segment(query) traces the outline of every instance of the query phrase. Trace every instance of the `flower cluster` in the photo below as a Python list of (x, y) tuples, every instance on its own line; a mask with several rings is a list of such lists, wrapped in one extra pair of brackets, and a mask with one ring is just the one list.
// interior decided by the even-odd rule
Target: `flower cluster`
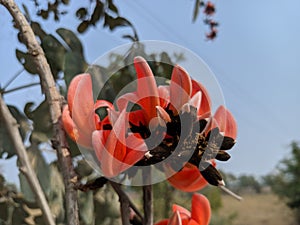
[[(235, 143), (237, 130), (235, 120), (231, 114), (224, 106), (220, 106), (213, 116), (211, 112), (211, 101), (207, 91), (203, 85), (192, 79), (184, 69), (178, 65), (174, 66), (169, 84), (158, 86), (154, 76), (147, 62), (141, 57), (135, 57), (134, 62), (137, 78), (137, 86), (135, 91), (120, 95), (114, 104), (105, 100), (93, 100), (92, 81), (89, 74), (82, 74), (75, 77), (69, 86), (68, 95), (68, 105), (64, 106), (62, 119), (64, 127), (70, 137), (80, 145), (94, 150), (100, 164), (103, 174), (107, 177), (115, 177), (134, 165), (144, 166), (153, 165), (166, 159), (172, 159), (161, 168), (167, 175), (168, 180), (173, 186), (181, 190), (192, 192), (203, 188), (208, 182), (213, 185), (224, 185), (221, 175), (215, 168), (215, 159), (225, 161), (231, 158), (227, 152)], [(95, 112), (104, 108), (108, 112), (102, 118)], [(139, 106), (133, 109), (132, 105)]]

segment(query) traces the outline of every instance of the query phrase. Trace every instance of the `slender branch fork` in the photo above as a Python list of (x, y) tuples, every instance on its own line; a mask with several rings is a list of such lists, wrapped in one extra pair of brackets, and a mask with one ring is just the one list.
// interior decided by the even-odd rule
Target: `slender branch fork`
[(65, 193), (67, 222), (68, 225), (78, 225), (79, 223), (78, 215), (77, 192), (74, 188), (74, 182), (76, 181), (76, 177), (72, 163), (72, 159), (66, 143), (66, 137), (64, 131), (60, 122), (62, 97), (56, 88), (56, 85), (50, 68), (43, 51), (36, 39), (32, 29), (24, 16), (16, 4), (13, 0), (0, 0), (0, 2), (9, 12), (13, 18), (17, 27), (23, 35), (23, 42), (26, 46), (29, 54), (31, 54), (40, 78), (42, 90), (50, 107), (51, 122), (53, 123), (54, 131), (53, 146), (56, 148), (59, 166), (63, 176), (66, 194)]
[(18, 129), (18, 125), (16, 120), (11, 114), (8, 108), (4, 102), (0, 94), (0, 118), (3, 122), (4, 126), (5, 127), (10, 138), (12, 140), (13, 146), (18, 156), (21, 165), (19, 169), (26, 177), (32, 189), (36, 196), (39, 205), (43, 213), (44, 219), (47, 225), (55, 225), (55, 223), (45, 196), (35, 173), (32, 168), (25, 148), (21, 137)]
[[(7, 90), (4, 89), (2, 92), (3, 95), (6, 94), (20, 90), (31, 87), (35, 86), (40, 85), (40, 82), (35, 82), (37, 83), (33, 83), (25, 85), (20, 86)], [(1, 93), (1, 89), (0, 91)]]

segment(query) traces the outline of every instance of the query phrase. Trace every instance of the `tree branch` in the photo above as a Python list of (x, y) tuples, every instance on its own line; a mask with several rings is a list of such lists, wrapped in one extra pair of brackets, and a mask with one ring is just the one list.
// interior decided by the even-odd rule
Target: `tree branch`
[(143, 200), (144, 216), (143, 225), (152, 225), (153, 223), (153, 195), (151, 181), (151, 169), (147, 170), (148, 171), (143, 170), (143, 178), (145, 182), (146, 185), (143, 186)]
[(60, 122), (62, 97), (57, 90), (51, 70), (41, 47), (37, 41), (33, 32), (25, 17), (13, 0), (0, 0), (0, 4), (5, 6), (12, 16), (17, 27), (22, 35), (22, 41), (26, 46), (33, 59), (41, 81), (42, 90), (45, 95), (50, 108), (51, 122), (53, 123), (54, 131), (53, 146), (56, 148), (59, 166), (63, 176), (66, 194), (65, 195), (66, 206), (67, 224), (70, 225), (78, 225), (79, 223), (78, 215), (77, 192), (74, 188), (74, 184), (73, 181), (76, 180), (76, 177), (72, 163), (72, 159), (69, 151), (67, 147), (65, 133)]
[(38, 180), (36, 175), (33, 170), (30, 163), (28, 156), (18, 129), (18, 125), (16, 120), (11, 114), (8, 108), (4, 102), (0, 94), (0, 119), (3, 120), (3, 123), (12, 142), (17, 155), (21, 165), (20, 165), (19, 169), (25, 176), (32, 189), (36, 196), (39, 205), (43, 213), (44, 219), (47, 225), (55, 225), (54, 219), (50, 209), (43, 191)]
[(143, 220), (143, 217), (137, 208), (130, 199), (120, 186), (121, 185), (114, 182), (110, 181), (109, 182), (110, 184), (118, 195), (119, 196), (121, 207), (120, 205), (121, 210), (122, 224), (125, 225), (130, 224), (129, 222), (130, 208), (132, 209), (141, 220)]

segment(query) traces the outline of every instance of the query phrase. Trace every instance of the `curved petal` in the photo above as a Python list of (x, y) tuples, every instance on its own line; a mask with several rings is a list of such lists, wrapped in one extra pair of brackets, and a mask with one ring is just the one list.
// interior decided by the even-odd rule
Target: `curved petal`
[(197, 191), (203, 188), (208, 184), (207, 182), (202, 176), (197, 167), (189, 163), (187, 163), (181, 170), (172, 176), (167, 179), (174, 188), (187, 192), (192, 192)]
[(125, 111), (121, 112), (119, 117), (116, 121), (114, 125), (112, 130), (108, 130), (95, 132), (93, 132), (92, 142), (93, 140), (93, 146), (96, 152), (96, 154), (101, 164), (102, 171), (106, 177), (113, 177), (117, 175), (121, 172), (120, 169), (122, 165), (123, 160), (126, 154), (125, 133)]
[(210, 204), (208, 200), (205, 196), (201, 194), (195, 193), (192, 198), (192, 199), (191, 218), (195, 220), (199, 225), (208, 225), (210, 220), (211, 215), (211, 211)]
[(92, 89), (92, 82), (91, 78), (89, 74), (83, 74), (78, 76), (73, 79), (70, 85), (71, 88), (68, 93), (68, 97), (71, 96), (71, 99), (68, 99), (69, 105), (72, 105), (71, 116), (79, 131), (87, 135), (91, 136), (92, 132), (96, 129), (94, 114), (95, 116), (94, 109), (94, 105)]
[(180, 215), (178, 211), (175, 211), (169, 220), (169, 221), (168, 225), (182, 225), (182, 221), (180, 217)]
[(144, 111), (142, 110), (138, 110), (130, 112), (129, 113), (129, 122), (134, 125), (136, 126), (140, 126), (142, 124), (146, 126), (147, 124), (145, 117)]
[(205, 87), (201, 84), (194, 80), (192, 80), (192, 92), (191, 96), (194, 96), (197, 92), (201, 91), (202, 95), (201, 104), (200, 108), (198, 110), (198, 116), (200, 116), (204, 114), (212, 112), (211, 111), (211, 101), (208, 92)]
[(160, 85), (158, 88), (159, 97), (160, 101), (160, 105), (162, 108), (166, 108), (168, 105), (170, 101), (170, 87), (166, 85)]
[(233, 116), (224, 106), (220, 106), (217, 110), (214, 116), (214, 118), (217, 122), (219, 126), (220, 131), (223, 132), (224, 132), (224, 136), (226, 136), (236, 139), (237, 133), (237, 125), (235, 120)]
[(192, 91), (192, 85), (190, 77), (188, 73), (181, 67), (177, 65), (175, 65), (172, 72), (170, 87), (170, 98), (171, 108), (173, 112), (179, 112), (179, 111), (184, 104), (188, 102)]
[(86, 79), (86, 77), (90, 77), (90, 75), (88, 74), (80, 74), (76, 76), (75, 76), (70, 83), (69, 88), (68, 86), (68, 91), (67, 98), (70, 111), (71, 113), (73, 109), (73, 104), (75, 95), (77, 90), (78, 85), (82, 79)]
[(133, 165), (144, 157), (145, 154), (148, 150), (147, 146), (142, 138), (137, 134), (129, 134), (127, 138), (126, 137), (126, 142), (127, 150), (126, 155), (123, 161), (124, 163), (121, 170), (123, 171)]
[(114, 115), (114, 120), (112, 123), (113, 128), (106, 142), (105, 146), (114, 157), (115, 158), (120, 161), (124, 161), (123, 160), (126, 154), (126, 136), (125, 138), (126, 132), (126, 111), (124, 110), (120, 113), (113, 111), (115, 110), (110, 110), (109, 117), (113, 117), (110, 115)]
[(137, 81), (137, 94), (139, 98), (139, 103), (143, 109), (144, 110), (145, 110), (147, 122), (149, 122), (152, 118), (156, 117), (156, 106), (159, 105), (159, 96), (156, 82), (153, 74), (146, 60), (141, 57), (135, 57), (134, 60), (134, 64), (136, 71), (138, 80)]
[(102, 159), (106, 156), (103, 157), (105, 148), (105, 143), (111, 131), (109, 130), (97, 130), (93, 132), (92, 137), (92, 144), (96, 155), (100, 163), (104, 160)]
[(200, 92), (195, 93), (195, 95), (193, 95), (193, 97), (189, 100), (189, 104), (194, 107), (198, 109), (202, 108), (201, 107), (202, 92), (198, 91)]
[(70, 113), (68, 105), (66, 105), (63, 107), (62, 116), (62, 121), (64, 129), (72, 140), (75, 141), (77, 140), (79, 136), (77, 127), (70, 115)]
[(110, 109), (109, 117), (111, 117), (113, 128), (112, 130), (97, 131), (93, 132), (93, 146), (95, 150), (97, 156), (101, 164), (102, 171), (106, 177), (113, 177), (119, 174), (130, 167), (142, 158), (148, 149), (142, 138), (138, 135), (130, 134), (126, 137), (126, 120), (127, 114), (124, 110), (120, 114)]
[(127, 93), (123, 95), (122, 95), (117, 99), (116, 104), (119, 110), (119, 111), (126, 110), (127, 106), (129, 102), (136, 103), (137, 103), (139, 99), (136, 93), (137, 92), (133, 92), (131, 93)]
[(187, 218), (185, 217), (190, 218), (191, 216), (191, 212), (185, 208), (179, 205), (175, 204), (173, 204), (172, 209), (173, 212), (178, 211), (181, 215), (182, 213), (183, 218)]
[(91, 136), (87, 136), (79, 131), (76, 125), (70, 115), (69, 107), (67, 105), (65, 106), (64, 106), (62, 114), (62, 122), (64, 129), (72, 140), (78, 143), (78, 144), (87, 148), (92, 148), (91, 140)]

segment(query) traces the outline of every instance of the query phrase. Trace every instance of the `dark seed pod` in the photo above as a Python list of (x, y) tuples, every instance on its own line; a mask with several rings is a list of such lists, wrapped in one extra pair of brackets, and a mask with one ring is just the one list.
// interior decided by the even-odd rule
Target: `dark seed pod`
[(207, 162), (201, 162), (199, 167), (201, 175), (206, 179), (206, 181), (212, 185), (217, 186), (224, 186), (224, 182), (221, 175), (217, 169), (209, 163)]
[(223, 139), (221, 146), (220, 150), (221, 149), (224, 150), (228, 150), (232, 148), (236, 142), (235, 141), (233, 138), (225, 136)]
[(216, 154), (215, 159), (219, 160), (220, 161), (225, 161), (229, 160), (231, 156), (226, 152), (221, 150), (222, 151), (219, 151), (217, 155)]
[(199, 119), (199, 124), (200, 130), (199, 131), (195, 131), (201, 133), (203, 131), (207, 124), (207, 121), (204, 119), (200, 120)]

